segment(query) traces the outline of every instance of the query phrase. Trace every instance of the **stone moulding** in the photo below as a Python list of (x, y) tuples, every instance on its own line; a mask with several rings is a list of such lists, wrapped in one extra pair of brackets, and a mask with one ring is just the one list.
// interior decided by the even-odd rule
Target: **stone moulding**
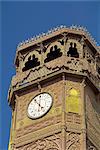
[[(90, 79), (93, 80), (93, 78), (97, 80), (97, 79), (93, 74), (91, 68), (89, 68), (88, 63), (89, 62), (85, 62), (87, 61), (82, 59), (77, 59), (77, 60), (73, 58), (66, 58), (66, 56), (63, 56), (57, 59), (53, 60), (53, 64), (52, 61), (42, 66), (37, 67), (33, 69), (29, 70), (24, 73), (22, 73), (18, 75), (13, 77), (12, 80), (11, 85), (12, 87), (16, 87), (19, 83), (19, 86), (21, 86), (21, 84), (25, 84), (27, 79), (27, 82), (32, 82), (30, 81), (37, 80), (39, 78), (46, 76), (47, 76), (52, 73), (54, 72), (58, 72), (56, 71), (61, 70), (61, 68), (65, 67), (65, 71), (66, 69), (67, 71), (72, 73), (76, 73), (80, 74), (80, 73), (84, 75), (84, 74), (88, 76), (88, 74), (90, 75)], [(100, 85), (96, 86), (98, 87)], [(96, 83), (98, 84), (98, 82)]]
[(32, 142), (33, 141), (34, 141), (45, 138), (46, 137), (50, 136), (54, 134), (61, 133), (61, 122), (60, 124), (56, 124), (49, 127), (45, 128), (41, 130), (36, 131), (35, 134), (31, 133), (27, 134), (28, 135), (23, 136), (20, 138), (15, 138), (14, 144), (15, 142), (16, 144), (16, 146), (19, 147), (23, 145), (23, 144), (27, 144)]
[(87, 29), (83, 27), (77, 26), (75, 25), (74, 27), (73, 25), (70, 27), (69, 28), (65, 26), (62, 25), (60, 26), (50, 30), (46, 33), (44, 33), (40, 35), (33, 38), (31, 38), (25, 41), (20, 43), (17, 48), (17, 51), (19, 51), (34, 44), (40, 43), (41, 41), (46, 40), (51, 37), (55, 36), (61, 33), (61, 32), (65, 33), (63, 32), (70, 33), (84, 35), (88, 41), (91, 41), (92, 45), (97, 49), (96, 43), (97, 44), (93, 38), (90, 34), (91, 33), (87, 32)]
[(64, 56), (61, 57), (56, 59), (52, 61), (45, 64), (41, 66), (34, 68), (22, 73), (17, 75), (12, 78), (11, 85), (10, 89), (8, 93), (8, 98), (9, 100), (12, 94), (13, 96), (13, 91), (15, 91), (22, 88), (27, 86), (33, 83), (38, 83), (36, 82), (41, 81), (45, 79), (45, 78), (49, 78), (50, 76), (54, 76), (54, 74), (58, 74), (62, 72), (70, 73), (72, 74), (76, 74), (80, 76), (86, 76), (90, 81), (91, 82), (95, 85), (98, 90), (100, 89), (99, 80), (93, 73), (91, 69), (88, 65), (88, 62), (86, 60), (82, 59), (77, 59)]

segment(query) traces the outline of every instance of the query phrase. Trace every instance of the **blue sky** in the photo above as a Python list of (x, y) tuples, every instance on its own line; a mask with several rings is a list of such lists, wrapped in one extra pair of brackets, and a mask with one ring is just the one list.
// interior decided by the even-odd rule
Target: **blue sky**
[(1, 13), (0, 17), (1, 23), (1, 38), (0, 40), (1, 44), (0, 57), (1, 55), (0, 62), (1, 67), (0, 82), (1, 91), (0, 100), (0, 150), (7, 150), (9, 138), (10, 126), (11, 114), (11, 110), (7, 102), (7, 94), (11, 79), (11, 77), (15, 74), (14, 61), (15, 54), (18, 43), (22, 41), (40, 33), (45, 32), (52, 28), (63, 24), (64, 25), (69, 26), (73, 24), (81, 25), (87, 28), (88, 30), (96, 40), (98, 43), (100, 39), (100, 2), (98, 1), (86, 1), (82, 2), (78, 1), (69, 1), (71, 2), (65, 1), (54, 2), (50, 1), (46, 2), (45, 1), (39, 2), (32, 1), (28, 2), (29, 1), (23, 2), (15, 1), (2, 1), (1, 3), (0, 1), (1, 7)]

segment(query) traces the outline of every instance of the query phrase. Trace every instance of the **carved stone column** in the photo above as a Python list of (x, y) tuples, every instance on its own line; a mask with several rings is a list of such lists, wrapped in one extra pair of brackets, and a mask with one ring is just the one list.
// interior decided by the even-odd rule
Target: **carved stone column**
[(83, 36), (80, 41), (80, 42), (82, 46), (81, 53), (82, 53), (81, 57), (83, 60), (84, 52), (84, 42), (85, 44)]
[[(16, 107), (14, 106), (12, 106), (13, 110), (12, 108), (12, 118), (11, 129), (10, 133), (11, 132), (10, 136), (9, 149), (10, 150), (16, 150), (14, 149), (15, 145), (14, 143), (15, 133), (15, 126), (16, 122), (15, 124), (16, 116)], [(14, 105), (17, 103), (15, 102), (16, 103), (12, 105)]]
[(44, 59), (43, 50), (44, 45), (43, 47), (43, 43), (40, 43), (40, 47), (41, 55), (41, 65), (45, 64), (44, 63)]
[(65, 105), (66, 107), (65, 102), (65, 90), (66, 92), (65, 88), (66, 86), (65, 79), (65, 75), (64, 72), (62, 76), (63, 82), (63, 89), (62, 102), (62, 150), (66, 150), (66, 121), (65, 120), (66, 118)]
[(21, 72), (22, 70), (22, 66), (23, 62), (22, 64), (23, 60), (23, 57), (21, 53), (19, 51), (18, 55), (19, 61), (19, 67), (18, 71)]
[(67, 37), (68, 33), (63, 33), (62, 36), (63, 34), (64, 46), (64, 50), (63, 55), (66, 56), (66, 49)]
[(97, 71), (97, 63), (98, 55), (95, 55), (95, 68), (94, 66), (96, 73)]
[(85, 107), (85, 86), (86, 86), (85, 82), (85, 78), (84, 78), (81, 84), (81, 91), (82, 97), (81, 95), (82, 101), (81, 107), (82, 105), (81, 109), (82, 119), (82, 129), (81, 127), (82, 135), (82, 148), (80, 149), (85, 150), (86, 150), (86, 120)]

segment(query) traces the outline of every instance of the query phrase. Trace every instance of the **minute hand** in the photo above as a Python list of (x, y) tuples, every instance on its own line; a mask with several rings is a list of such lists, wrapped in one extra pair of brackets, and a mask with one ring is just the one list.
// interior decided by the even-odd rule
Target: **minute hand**
[(42, 107), (39, 105), (41, 104), (37, 102), (35, 98), (35, 102), (38, 106), (38, 112), (40, 107)]
[(41, 110), (45, 107), (41, 106), (41, 99), (40, 97), (39, 104), (39, 108), (41, 108)]

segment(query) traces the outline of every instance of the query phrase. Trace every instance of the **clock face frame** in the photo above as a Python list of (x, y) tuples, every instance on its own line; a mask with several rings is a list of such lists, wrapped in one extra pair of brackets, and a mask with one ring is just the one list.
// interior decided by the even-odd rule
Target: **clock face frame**
[(45, 93), (41, 93), (37, 95), (34, 97), (33, 98), (30, 102), (27, 109), (27, 114), (29, 118), (33, 119), (37, 119), (44, 116), (49, 111), (52, 106), (53, 102), (53, 100), (52, 96), (48, 93), (44, 92)]

